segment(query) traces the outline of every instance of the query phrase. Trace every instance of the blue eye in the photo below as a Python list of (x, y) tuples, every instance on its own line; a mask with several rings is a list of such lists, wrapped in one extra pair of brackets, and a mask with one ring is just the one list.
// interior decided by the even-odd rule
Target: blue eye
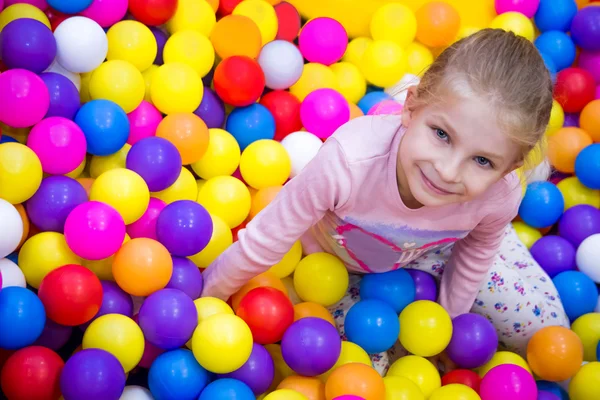
[(475, 162), (481, 166), (491, 166), (491, 163), (487, 158), (479, 156), (477, 157), (475, 157)]
[(435, 130), (437, 137), (443, 140), (448, 140), (449, 138), (447, 133), (441, 129), (437, 128)]

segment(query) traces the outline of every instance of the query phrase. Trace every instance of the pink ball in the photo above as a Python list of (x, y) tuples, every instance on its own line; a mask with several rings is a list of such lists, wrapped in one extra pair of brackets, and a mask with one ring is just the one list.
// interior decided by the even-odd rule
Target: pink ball
[(144, 138), (148, 137), (155, 136), (156, 130), (159, 124), (162, 120), (162, 115), (154, 105), (144, 100), (137, 108), (128, 114), (128, 118), (130, 123), (130, 134), (127, 143), (132, 145)]
[(319, 17), (308, 22), (303, 28), (299, 36), (299, 48), (302, 54), (308, 61), (319, 63), (326, 65), (330, 65), (340, 60), (346, 50), (348, 42), (348, 35), (344, 28), (339, 22), (334, 19), (326, 17)]
[(95, 201), (89, 201), (74, 208), (66, 219), (64, 231), (66, 241), (70, 249), (77, 255), (88, 260), (101, 260), (111, 256), (117, 252), (121, 246), (125, 238), (126, 230), (124, 221), (120, 214), (113, 208), (107, 204)]
[(300, 114), (301, 120), (306, 130), (314, 134), (321, 139), (329, 138), (340, 126), (349, 121), (350, 117), (350, 108), (348, 103), (344, 97), (338, 92), (332, 89), (326, 88), (318, 89), (310, 93), (303, 101), (300, 108)]
[(495, 7), (497, 14), (502, 14), (508, 12), (518, 12), (525, 15), (528, 18), (533, 18), (539, 6), (540, 0), (495, 0)]
[(591, 73), (595, 80), (596, 84), (600, 84), (600, 52), (586, 52), (584, 51), (580, 53), (578, 64), (579, 67)]
[(333, 400), (366, 400), (363, 398), (358, 396), (352, 395), (345, 395), (334, 398)]
[(156, 221), (161, 211), (166, 207), (166, 203), (159, 199), (151, 197), (149, 203), (147, 210), (144, 213), (138, 220), (127, 226), (127, 233), (132, 239), (137, 238), (148, 238), (158, 240), (156, 234)]
[(61, 117), (51, 117), (43, 120), (34, 126), (29, 135), (27, 141), (27, 145), (36, 153), (40, 160), (44, 172), (57, 175), (69, 173), (78, 167), (84, 159), (86, 154), (86, 140), (83, 131), (71, 120)]
[(34, 73), (30, 71), (22, 69), (13, 69), (0, 74), (0, 122), (16, 128), (23, 128), (32, 126), (41, 121), (48, 111), (50, 103), (50, 99), (48, 90), (42, 79)]
[(504, 400), (508, 399), (515, 400), (537, 400), (538, 392), (534, 378), (529, 372), (520, 366), (509, 364), (504, 364), (492, 368), (484, 377), (481, 382), (480, 389), (480, 395), (483, 400)]
[(94, 0), (90, 6), (79, 14), (91, 19), (98, 23), (103, 28), (109, 27), (123, 19), (127, 11), (128, 5), (128, 0)]
[(46, 0), (6, 0), (4, 1), (5, 7), (6, 7), (19, 3), (24, 3), (32, 5), (44, 11), (48, 8), (48, 4)]
[(367, 115), (400, 115), (403, 109), (403, 105), (399, 103), (394, 100), (385, 100), (375, 105), (368, 111)]

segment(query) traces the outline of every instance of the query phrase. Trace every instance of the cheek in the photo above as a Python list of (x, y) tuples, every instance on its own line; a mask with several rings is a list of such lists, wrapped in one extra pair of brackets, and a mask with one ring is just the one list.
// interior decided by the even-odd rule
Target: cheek
[(478, 170), (480, 171), (475, 170), (470, 172), (469, 177), (466, 181), (466, 186), (469, 197), (470, 196), (476, 197), (484, 193), (492, 186), (502, 177), (497, 174), (488, 171)]

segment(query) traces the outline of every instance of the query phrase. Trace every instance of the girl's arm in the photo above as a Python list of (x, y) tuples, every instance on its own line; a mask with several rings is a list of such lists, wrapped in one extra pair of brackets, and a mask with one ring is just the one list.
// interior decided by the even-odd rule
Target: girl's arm
[(238, 240), (214, 261), (204, 272), (204, 289), (202, 295), (216, 297), (225, 300), (241, 288), (247, 281), (265, 271), (280, 261), (293, 245), (308, 229), (319, 221), (328, 210), (333, 210), (344, 205), (350, 196), (351, 190), (350, 172), (342, 149), (336, 138), (330, 138), (324, 145), (312, 161), (304, 168), (300, 174), (288, 182), (272, 202), (247, 224), (246, 229), (238, 232)]

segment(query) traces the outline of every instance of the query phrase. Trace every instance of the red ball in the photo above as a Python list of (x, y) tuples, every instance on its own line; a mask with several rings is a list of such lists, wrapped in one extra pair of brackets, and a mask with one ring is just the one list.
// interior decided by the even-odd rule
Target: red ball
[(300, 107), (301, 103), (296, 96), (289, 92), (281, 90), (277, 90), (268, 93), (261, 98), (260, 103), (270, 111), (274, 118), (276, 126), (275, 140), (279, 141), (289, 134), (298, 131), (302, 128), (302, 123), (300, 117)]
[(60, 12), (55, 10), (51, 8), (48, 8), (45, 12), (45, 13), (48, 18), (51, 25), (51, 30), (54, 32), (58, 25), (71, 16)]
[(560, 71), (557, 75), (555, 87), (554, 97), (561, 105), (565, 112), (573, 113), (580, 112), (590, 101), (594, 100), (596, 88), (594, 76), (591, 73), (583, 69), (575, 67), (571, 67)]
[(442, 377), (442, 385), (456, 384), (460, 384), (465, 385), (473, 389), (478, 393), (480, 387), (481, 379), (478, 374), (470, 370), (463, 369), (459, 369), (451, 372), (447, 374)]
[(60, 388), (59, 384), (61, 372), (64, 366), (64, 362), (58, 354), (48, 348), (40, 346), (31, 346), (19, 350), (12, 354), (3, 367), (0, 378), (2, 390), (7, 399), (12, 400), (56, 400), (60, 398)]
[(274, 7), (278, 21), (278, 31), (275, 38), (279, 40), (284, 40), (292, 42), (297, 38), (301, 27), (301, 18), (296, 8), (291, 4), (285, 1), (283, 1), (275, 6)]
[(164, 24), (175, 14), (177, 7), (178, 0), (129, 0), (129, 4), (128, 9), (135, 19), (144, 24), (154, 26), (158, 26)]
[(292, 303), (286, 295), (279, 290), (269, 287), (259, 287), (248, 292), (241, 301), (236, 314), (247, 323), (253, 335), (254, 342), (261, 344), (272, 344), (281, 340), (284, 333), (294, 320), (294, 311)]
[(50, 272), (42, 281), (39, 288), (38, 295), (45, 308), (47, 317), (59, 324), (67, 326), (74, 326), (83, 324), (91, 320), (98, 312), (102, 304), (103, 292), (100, 280), (88, 269), (80, 265), (71, 264), (60, 267)]
[(214, 88), (218, 95), (224, 102), (234, 106), (247, 106), (254, 103), (263, 93), (265, 86), (265, 79), (264, 74), (259, 64), (252, 58), (245, 56), (232, 56), (223, 60), (217, 67), (214, 74)]
[(218, 13), (219, 17), (223, 17), (231, 14), (237, 5), (243, 1), (241, 0), (220, 0), (218, 9)]

